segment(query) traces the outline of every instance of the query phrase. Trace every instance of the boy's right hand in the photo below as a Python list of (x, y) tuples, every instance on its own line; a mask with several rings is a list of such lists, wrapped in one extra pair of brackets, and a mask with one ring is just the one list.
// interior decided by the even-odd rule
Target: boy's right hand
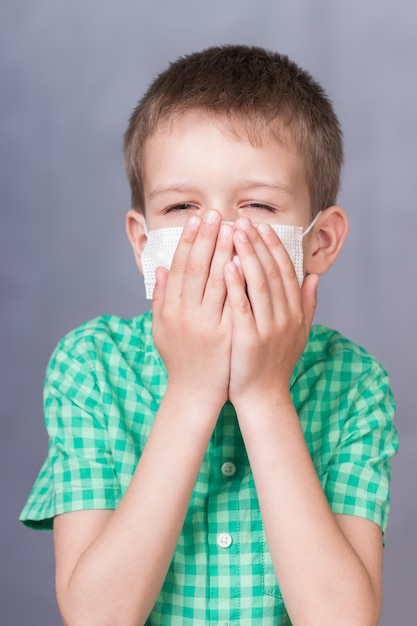
[(215, 211), (208, 211), (201, 217), (192, 215), (186, 223), (169, 272), (163, 268), (158, 268), (156, 284), (153, 297), (153, 335), (155, 343), (168, 371), (168, 388), (177, 398), (189, 403), (216, 405), (219, 411), (227, 399), (230, 371), (232, 326), (230, 309), (226, 302), (226, 286), (224, 278), (224, 267), (233, 257), (233, 227), (229, 224), (221, 224), (221, 215)]

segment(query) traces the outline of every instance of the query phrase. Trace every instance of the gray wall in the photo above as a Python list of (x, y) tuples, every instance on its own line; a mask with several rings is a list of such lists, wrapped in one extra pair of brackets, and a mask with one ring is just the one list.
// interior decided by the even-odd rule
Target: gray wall
[(282, 51), (313, 72), (332, 96), (346, 134), (346, 164), (340, 201), (351, 217), (351, 234), (337, 266), (322, 280), (317, 321), (336, 327), (379, 357), (390, 372), (398, 404), (397, 424), (401, 438), (401, 450), (394, 463), (392, 506), (385, 556), (385, 605), (381, 625), (413, 624), (416, 590), (416, 517), (417, 431), (415, 415), (416, 363), (416, 217), (417, 5), (413, 2), (310, 0), (263, 1), (235, 0), (203, 2), (192, 0), (108, 1), (2, 0), (0, 11), (0, 190), (1, 363), (0, 470), (2, 509), (0, 517), (0, 623), (5, 626), (54, 626), (60, 623), (54, 600), (52, 534), (28, 531), (16, 519), (45, 454), (47, 442), (42, 423), (42, 383), (47, 360), (58, 338), (81, 322), (104, 312), (129, 316), (145, 311), (144, 291), (124, 236), (124, 214), (130, 204), (121, 155), (121, 138), (131, 109), (154, 75), (176, 56), (216, 43), (251, 43)]

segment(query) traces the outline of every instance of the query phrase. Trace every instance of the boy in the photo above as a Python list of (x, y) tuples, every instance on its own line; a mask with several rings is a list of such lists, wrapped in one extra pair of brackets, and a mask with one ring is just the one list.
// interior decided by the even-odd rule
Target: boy
[(125, 136), (125, 157), (133, 205), (126, 218), (127, 234), (153, 300), (152, 311), (128, 321), (109, 316), (86, 323), (59, 342), (48, 369), (45, 388), (45, 415), (51, 443), (48, 457), (20, 519), (30, 526), (54, 528), (57, 596), (63, 619), (67, 625), (214, 624), (376, 625), (381, 609), (382, 548), (388, 513), (390, 461), (398, 446), (392, 422), (394, 406), (385, 371), (367, 352), (328, 328), (312, 326), (318, 279), (336, 260), (348, 230), (347, 214), (336, 203), (342, 159), (341, 131), (329, 100), (311, 76), (282, 55), (244, 46), (223, 46), (181, 58), (156, 79), (134, 111)]

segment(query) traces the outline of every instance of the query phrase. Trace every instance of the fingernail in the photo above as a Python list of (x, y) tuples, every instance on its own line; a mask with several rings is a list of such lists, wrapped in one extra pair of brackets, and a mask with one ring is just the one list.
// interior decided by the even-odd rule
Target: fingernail
[(244, 217), (245, 218), (239, 218), (236, 223), (237, 227), (242, 229), (247, 230), (250, 228), (251, 224), (251, 222), (248, 218)]
[(218, 220), (218, 216), (217, 212), (213, 210), (208, 210), (204, 215), (204, 221), (209, 224), (213, 224)]
[(199, 227), (201, 221), (199, 217), (195, 215), (193, 216), (192, 216), (187, 220), (186, 225), (189, 228), (193, 230), (197, 230)]
[(233, 227), (229, 224), (227, 224), (223, 223), (220, 228), (219, 235), (220, 238), (224, 239), (228, 239), (232, 236), (233, 232)]
[(258, 225), (258, 229), (261, 233), (265, 234), (269, 234), (271, 231), (272, 230), (269, 224), (265, 223), (261, 223)]

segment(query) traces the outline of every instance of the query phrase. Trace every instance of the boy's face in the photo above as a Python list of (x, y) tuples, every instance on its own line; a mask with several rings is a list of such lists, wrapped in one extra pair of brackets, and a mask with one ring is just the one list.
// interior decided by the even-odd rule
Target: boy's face
[(255, 223), (287, 224), (306, 227), (311, 222), (310, 198), (302, 159), (292, 144), (278, 141), (270, 134), (266, 134), (260, 146), (251, 145), (244, 128), (240, 134), (233, 134), (227, 121), (198, 110), (193, 110), (184, 114), (172, 125), (161, 123), (155, 132), (146, 140), (143, 156), (144, 211), (148, 230), (183, 225), (191, 214), (202, 214), (209, 209), (217, 209), (226, 221), (234, 221), (240, 216), (247, 216)]

